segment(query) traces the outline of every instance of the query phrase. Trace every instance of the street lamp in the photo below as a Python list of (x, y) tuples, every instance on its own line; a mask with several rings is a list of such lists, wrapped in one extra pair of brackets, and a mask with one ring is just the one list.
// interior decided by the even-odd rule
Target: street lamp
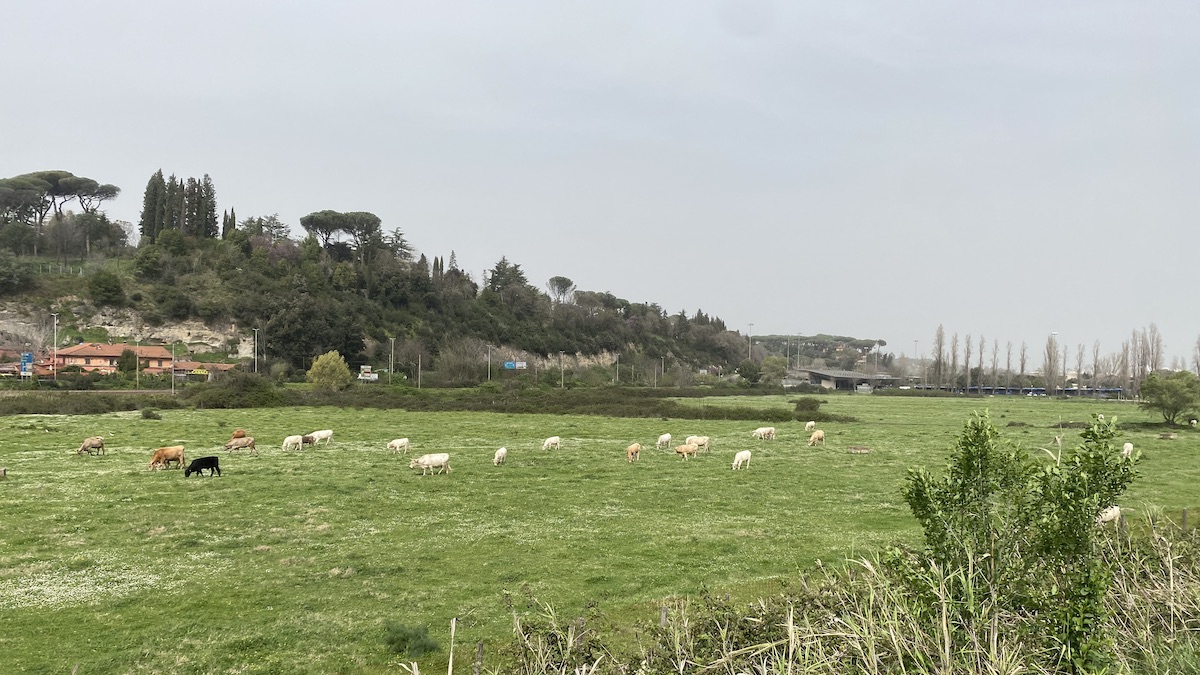
[(564, 351), (560, 350), (559, 352), (560, 356), (560, 389), (564, 389), (564, 372), (563, 359)]
[(52, 313), (53, 321), (53, 337), (54, 341), (52, 363), (54, 381), (57, 381), (57, 346), (58, 342), (57, 337), (57, 319), (58, 313)]
[(754, 322), (749, 323), (748, 346), (748, 360), (752, 358), (752, 342), (753, 330)]
[[(175, 362), (174, 341), (171, 346), (172, 363), (171, 368), (170, 378), (172, 390), (172, 396), (176, 395), (175, 394)], [(257, 367), (256, 370), (257, 373)]]
[[(258, 338), (259, 328), (253, 328), (254, 338), (253, 349), (254, 347), (254, 371), (256, 374), (259, 372), (258, 365)], [(174, 359), (173, 345), (172, 347), (172, 353)]]
[(617, 354), (616, 357), (615, 376), (614, 380), (614, 384), (619, 384), (619, 354)]
[(389, 337), (391, 348), (390, 347), (389, 368), (389, 376), (388, 381), (389, 385), (392, 384), (392, 372), (394, 369), (394, 353), (395, 337)]
[(492, 371), (491, 352), (492, 347), (489, 342), (487, 346), (488, 354), (487, 359), (487, 363), (488, 381), (491, 381), (491, 369)]
[(135, 389), (140, 389), (140, 337), (135, 342)]

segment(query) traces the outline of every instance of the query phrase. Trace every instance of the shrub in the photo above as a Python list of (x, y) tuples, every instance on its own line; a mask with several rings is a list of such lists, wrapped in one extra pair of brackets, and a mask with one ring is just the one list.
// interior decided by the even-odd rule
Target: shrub
[(126, 301), (125, 295), (120, 278), (113, 272), (106, 270), (99, 270), (88, 277), (88, 290), (90, 299), (98, 305), (123, 306)]
[(350, 386), (354, 379), (344, 358), (334, 349), (317, 358), (306, 374), (306, 380), (313, 385), (314, 389), (321, 390), (341, 390)]
[(293, 404), (285, 392), (277, 387), (268, 380), (255, 374), (236, 371), (231, 371), (216, 381), (197, 384), (185, 388), (180, 398), (197, 408), (239, 408), (274, 407)]
[(141, 409), (141, 418), (149, 420), (161, 420), (162, 418), (160, 414), (153, 408), (149, 407)]
[(433, 639), (428, 636), (428, 625), (423, 625), (411, 627), (400, 623), (386, 622), (384, 633), (384, 641), (389, 651), (395, 654), (415, 658), (428, 653), (440, 651), (440, 647)]

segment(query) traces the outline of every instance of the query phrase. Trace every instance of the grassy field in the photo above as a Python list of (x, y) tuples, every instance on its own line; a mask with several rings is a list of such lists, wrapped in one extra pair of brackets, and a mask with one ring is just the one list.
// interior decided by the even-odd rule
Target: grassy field
[[(634, 626), (653, 620), (664, 598), (710, 590), (747, 598), (769, 593), (815, 560), (840, 561), (896, 541), (919, 542), (919, 532), (899, 494), (907, 467), (940, 467), (971, 411), (987, 409), (1006, 438), (1030, 448), (1050, 446), (1060, 424), (1085, 421), (1092, 412), (1118, 416), (1128, 439), (1143, 452), (1142, 473), (1123, 506), (1175, 515), (1185, 507), (1200, 517), (1200, 486), (1195, 469), (1200, 433), (1185, 428), (1175, 440), (1159, 440), (1155, 417), (1124, 403), (1017, 398), (980, 400), (829, 396), (824, 411), (855, 416), (857, 423), (822, 424), (829, 442), (810, 449), (801, 423), (778, 424), (778, 441), (752, 441), (753, 423), (471, 413), (423, 413), (325, 408), (233, 411), (164, 411), (160, 421), (134, 414), (0, 417), (0, 464), (9, 470), (0, 492), (0, 672), (116, 672), (207, 673), (394, 672), (398, 662), (383, 646), (384, 623), (429, 624), (432, 636), (447, 647), (449, 618), (458, 617), (456, 663), (466, 672), (476, 640), (495, 646), (511, 634), (510, 601), (521, 607), (529, 594), (635, 640)], [(189, 458), (219, 453), (224, 476), (184, 478), (181, 471), (147, 471), (150, 448), (185, 442)], [(415, 453), (451, 452), (452, 474), (423, 476), (384, 448), (390, 438), (410, 437)], [(710, 435), (714, 450), (686, 463), (652, 445), (662, 432)], [(288, 454), (278, 449), (284, 435), (334, 428), (333, 445)], [(237, 426), (258, 438), (261, 456), (230, 455), (219, 448)], [(85, 436), (99, 434), (109, 441), (107, 456), (75, 456), (74, 449)], [(788, 396), (720, 401), (720, 405), (791, 406)], [(743, 448), (754, 452), (750, 470), (731, 472), (732, 455)], [(635, 465), (625, 462), (624, 447), (635, 440), (649, 446)], [(497, 446), (509, 447), (508, 464), (493, 468), (490, 458)], [(445, 667), (445, 651), (422, 662), (423, 672)], [(562, 435), (562, 450), (541, 451), (541, 438)], [(870, 454), (847, 454), (851, 445), (870, 447)], [(1078, 429), (1065, 430), (1067, 444), (1077, 440)]]

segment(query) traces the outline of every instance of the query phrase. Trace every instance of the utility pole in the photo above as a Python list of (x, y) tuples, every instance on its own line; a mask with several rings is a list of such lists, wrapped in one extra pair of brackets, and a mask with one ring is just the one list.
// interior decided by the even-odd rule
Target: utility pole
[(614, 384), (619, 384), (619, 353), (616, 356), (616, 366), (615, 371)]
[[(176, 395), (175, 394), (175, 360), (174, 343), (172, 343), (171, 348), (171, 353), (172, 357), (170, 378), (171, 382), (172, 392), (172, 396)], [(257, 366), (256, 371), (257, 373)]]
[(560, 350), (559, 352), (560, 356), (560, 389), (564, 389), (564, 373), (563, 358), (564, 352)]
[(754, 322), (749, 323), (748, 346), (748, 360), (752, 358), (752, 342), (753, 330)]
[(57, 348), (58, 344), (57, 335), (57, 326), (58, 322), (57, 319), (58, 313), (52, 313), (53, 321), (53, 337), (54, 341), (52, 363), (54, 380), (57, 381)]
[(491, 350), (492, 346), (488, 342), (487, 348), (488, 352), (487, 361), (487, 373), (488, 381), (491, 381), (492, 377), (491, 376), (492, 365), (491, 358)]
[[(258, 338), (259, 328), (253, 328), (254, 338), (254, 371), (256, 374), (259, 372), (258, 365)], [(174, 354), (173, 349), (172, 345), (172, 354)]]
[(389, 375), (388, 382), (390, 386), (392, 383), (392, 373), (394, 369), (394, 353), (395, 337), (389, 337), (391, 348), (390, 347), (389, 368)]
[(140, 389), (140, 338), (135, 341), (135, 389)]

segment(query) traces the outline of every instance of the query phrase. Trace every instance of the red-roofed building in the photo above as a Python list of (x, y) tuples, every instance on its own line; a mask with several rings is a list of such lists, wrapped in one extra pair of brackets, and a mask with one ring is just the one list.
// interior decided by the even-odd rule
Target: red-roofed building
[(97, 371), (107, 375), (117, 371), (117, 363), (122, 353), (127, 350), (133, 351), (137, 356), (140, 370), (151, 375), (171, 371), (172, 355), (167, 348), (157, 345), (130, 345), (126, 343), (113, 344), (93, 343), (84, 343), (70, 347), (57, 350), (55, 367), (59, 370), (76, 365), (85, 372)]

